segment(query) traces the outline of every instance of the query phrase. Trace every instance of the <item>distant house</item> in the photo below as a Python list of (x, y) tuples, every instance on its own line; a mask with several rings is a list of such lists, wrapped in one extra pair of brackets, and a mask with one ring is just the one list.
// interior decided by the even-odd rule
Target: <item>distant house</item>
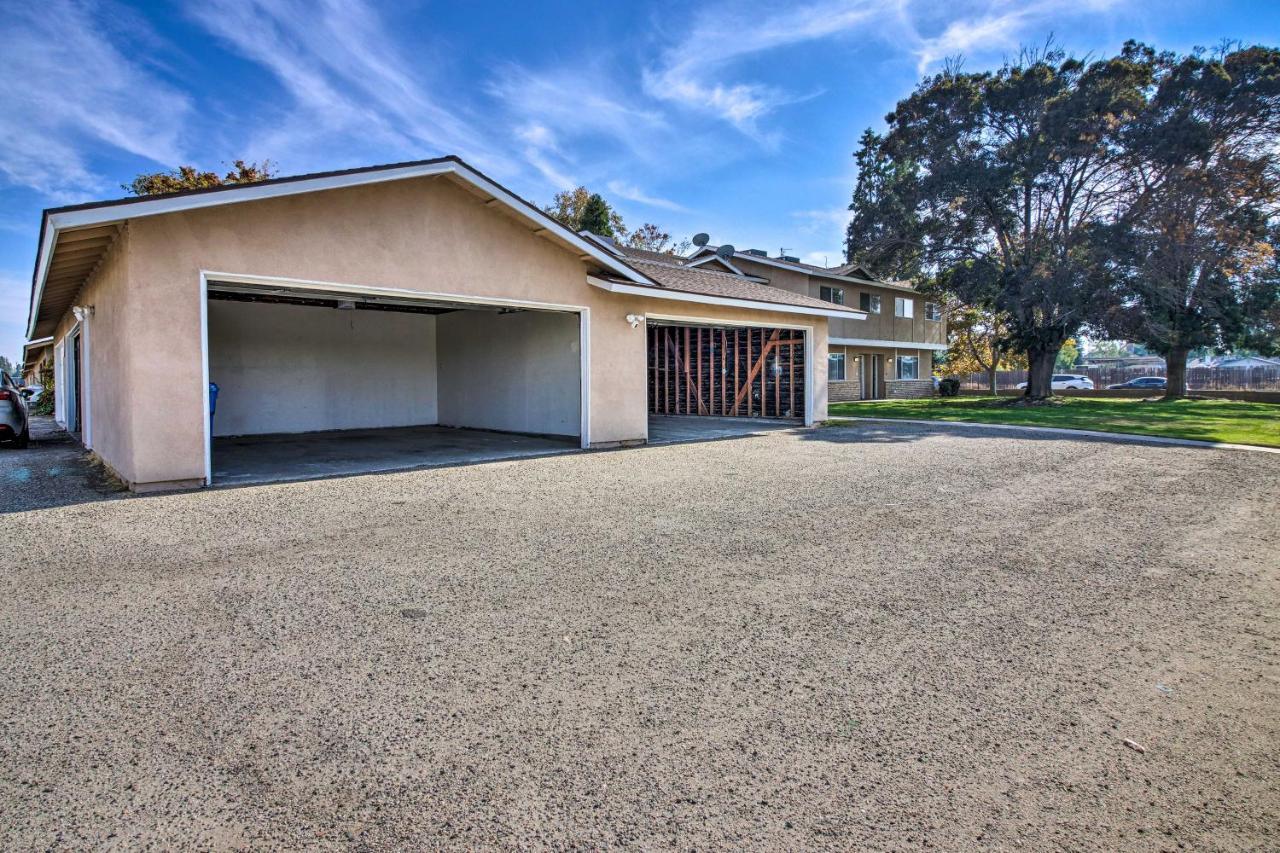
[(1222, 356), (1214, 356), (1204, 359), (1195, 359), (1188, 363), (1188, 368), (1201, 368), (1234, 369), (1259, 367), (1263, 368), (1280, 368), (1280, 359), (1248, 355), (1244, 356), (1226, 355)]

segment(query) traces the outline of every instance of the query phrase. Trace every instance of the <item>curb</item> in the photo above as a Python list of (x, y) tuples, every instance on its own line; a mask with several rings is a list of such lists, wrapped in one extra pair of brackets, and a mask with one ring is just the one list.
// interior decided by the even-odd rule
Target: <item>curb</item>
[(828, 422), (902, 424), (988, 429), (1006, 431), (1022, 431), (1076, 437), (1098, 438), (1124, 443), (1135, 443), (1233, 450), (1280, 454), (1280, 448), (1143, 435), (1139, 434), (1065, 428), (983, 423), (979, 422), (846, 416), (828, 416)]

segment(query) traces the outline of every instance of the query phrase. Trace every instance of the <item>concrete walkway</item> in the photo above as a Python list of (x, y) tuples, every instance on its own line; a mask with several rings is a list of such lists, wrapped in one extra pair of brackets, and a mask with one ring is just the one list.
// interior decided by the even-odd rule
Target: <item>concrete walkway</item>
[(448, 466), (573, 452), (579, 449), (577, 440), (433, 426), (409, 427), (214, 438), (212, 453), (214, 486), (228, 486), (302, 480), (409, 469)]
[(649, 431), (648, 444), (655, 445), (702, 441), (756, 435), (771, 432), (802, 428), (804, 424), (797, 420), (696, 416), (650, 416), (649, 421)]
[(1275, 448), (1229, 443), (1223, 443), (1128, 433), (1010, 424), (993, 424), (976, 422), (921, 419), (856, 417), (845, 416), (830, 416), (827, 421), (850, 423), (862, 422), (882, 424), (905, 424), (985, 429), (1057, 435), (1068, 437), (1086, 437), (1122, 442), (1249, 451), (1274, 454), (1280, 454), (1280, 448)]

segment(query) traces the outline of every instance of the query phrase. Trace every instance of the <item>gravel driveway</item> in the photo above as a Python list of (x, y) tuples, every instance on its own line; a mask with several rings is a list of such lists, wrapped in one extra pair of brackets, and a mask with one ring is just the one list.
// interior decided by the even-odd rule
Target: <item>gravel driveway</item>
[(878, 424), (304, 483), (80, 503), (6, 515), (0, 602), (0, 839), (4, 849), (118, 847), (642, 847), (781, 848), (1274, 849), (1280, 845), (1280, 607), (1280, 459), (1267, 455)]

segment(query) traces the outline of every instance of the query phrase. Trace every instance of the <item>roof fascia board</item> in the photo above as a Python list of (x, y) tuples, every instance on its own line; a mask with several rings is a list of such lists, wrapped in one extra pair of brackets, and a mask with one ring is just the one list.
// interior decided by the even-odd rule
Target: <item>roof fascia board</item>
[(853, 346), (868, 346), (886, 348), (911, 349), (924, 349), (936, 351), (945, 351), (950, 347), (946, 344), (937, 344), (903, 341), (829, 337), (828, 345)]
[(119, 222), (131, 219), (249, 201), (421, 177), (449, 174), (455, 175), (501, 201), (519, 215), (543, 228), (553, 231), (570, 245), (626, 278), (642, 284), (654, 284), (650, 279), (592, 241), (586, 240), (525, 201), (460, 161), (446, 159), (401, 167), (263, 184), (248, 184), (220, 192), (160, 197), (143, 201), (46, 213), (27, 330), (28, 337), (34, 333), (54, 243), (62, 231)]
[(640, 286), (607, 280), (594, 276), (588, 276), (588, 283), (610, 292), (651, 298), (739, 308), (845, 319), (865, 320), (867, 316), (864, 312), (830, 310), (753, 300), (713, 296), (674, 290), (663, 287)]

